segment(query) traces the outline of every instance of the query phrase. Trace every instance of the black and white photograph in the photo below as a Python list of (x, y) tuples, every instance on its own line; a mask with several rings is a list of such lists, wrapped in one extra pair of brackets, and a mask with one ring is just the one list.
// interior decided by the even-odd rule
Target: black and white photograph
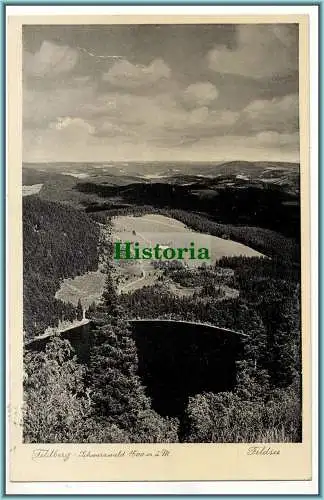
[[(276, 443), (302, 443), (301, 254), (299, 86), (299, 23), (243, 23), (179, 24), (29, 24), (22, 27), (22, 146), (23, 310), (23, 443), (160, 443), (157, 454), (169, 454), (163, 443), (250, 443), (250, 454), (276, 455)], [(53, 453), (42, 449), (37, 453)]]

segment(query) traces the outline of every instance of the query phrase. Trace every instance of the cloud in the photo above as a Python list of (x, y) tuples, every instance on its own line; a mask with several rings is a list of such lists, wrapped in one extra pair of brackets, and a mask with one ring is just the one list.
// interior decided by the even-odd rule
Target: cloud
[(198, 108), (194, 108), (189, 115), (188, 124), (191, 125), (195, 125), (193, 126), (199, 125), (203, 123), (205, 123), (208, 118), (209, 112), (207, 107), (200, 107)]
[(76, 118), (65, 116), (64, 117), (60, 117), (54, 122), (50, 123), (49, 128), (62, 132), (65, 134), (69, 133), (73, 136), (75, 135), (79, 137), (81, 134), (90, 135), (95, 132), (95, 127), (94, 127), (84, 120), (80, 118)]
[[(76, 90), (70, 94), (65, 90), (62, 96), (60, 90), (41, 94), (41, 100), (38, 92), (25, 94), (28, 104), (29, 120), (33, 114), (34, 126), (41, 123), (44, 128), (47, 119), (47, 126), (52, 132), (52, 138), (56, 134), (55, 143), (70, 141), (84, 146), (96, 138), (106, 139), (121, 138), (129, 143), (148, 144), (163, 148), (168, 147), (173, 148), (190, 143), (197, 144), (204, 138), (224, 138), (234, 135), (255, 137), (255, 143), (259, 146), (283, 146), (285, 140), (290, 144), (295, 144), (296, 140), (293, 135), (298, 131), (298, 99), (296, 94), (270, 100), (254, 100), (241, 111), (216, 110), (204, 105), (194, 106), (194, 102), (200, 103), (202, 99), (209, 104), (214, 94), (211, 88), (197, 86), (192, 93), (197, 100), (191, 99), (191, 106), (184, 106), (168, 93), (161, 93), (153, 96), (114, 92), (98, 95), (85, 88)], [(47, 114), (44, 118), (44, 108)], [(99, 147), (105, 147), (101, 142)]]
[(75, 84), (79, 85), (83, 85), (87, 84), (91, 80), (91, 76), (87, 75), (83, 76), (77, 76), (73, 77), (72, 82)]
[(296, 25), (242, 25), (237, 27), (237, 39), (235, 48), (228, 48), (224, 46), (218, 46), (207, 53), (207, 61), (209, 69), (224, 74), (236, 74), (256, 79), (261, 78), (267, 78), (284, 76), (298, 70), (298, 33)]
[(102, 74), (102, 80), (118, 87), (131, 89), (146, 85), (152, 85), (162, 79), (170, 79), (171, 71), (168, 65), (161, 59), (155, 59), (148, 65), (135, 65), (126, 60), (122, 60), (115, 63), (107, 72)]
[[(154, 86), (153, 92), (133, 92), (144, 80), (142, 70), (130, 79), (131, 85), (99, 94), (95, 79), (82, 76), (69, 75), (69, 82), (39, 90), (34, 89), (30, 83), (24, 91), (24, 158), (42, 158), (46, 161), (55, 160), (55, 156), (71, 161), (82, 156), (90, 161), (100, 161), (104, 159), (148, 159), (153, 158), (162, 159), (163, 152), (169, 151), (169, 158), (181, 157), (181, 151), (190, 158), (210, 158), (217, 153), (219, 159), (226, 154), (233, 155), (236, 147), (244, 153), (249, 148), (255, 148), (254, 155), (264, 159), (263, 149), (274, 155), (290, 158), (298, 156), (298, 96), (294, 94), (272, 99), (255, 99), (241, 110), (221, 109), (221, 96), (216, 86), (207, 81), (201, 81), (185, 86), (180, 96), (179, 82), (174, 86)], [(157, 74), (146, 71), (146, 80), (156, 81)]]
[(127, 93), (110, 92), (100, 96), (92, 108), (93, 114), (98, 113), (99, 116), (105, 115), (121, 126), (134, 127), (148, 126), (152, 129), (163, 127), (181, 127), (185, 126), (188, 115), (185, 109), (182, 108), (170, 95), (161, 93), (154, 96), (145, 96)]
[[(84, 135), (81, 129), (76, 129), (73, 139), (65, 134), (59, 134), (57, 130), (48, 129), (39, 131), (29, 130), (24, 133), (23, 150), (24, 161), (76, 161), (85, 162), (104, 161), (151, 161), (155, 160), (164, 161), (188, 160), (193, 161), (209, 161), (244, 160), (257, 161), (299, 161), (299, 151), (298, 144), (276, 144), (264, 145), (262, 137), (256, 136), (246, 137), (231, 135), (224, 137), (205, 137), (193, 142), (186, 139), (174, 141), (172, 146), (147, 139), (114, 135), (113, 137), (99, 137), (95, 135)], [(70, 147), (72, 139), (75, 147)]]
[[(143, 96), (132, 94), (123, 94), (111, 92), (101, 96), (92, 108), (93, 114), (93, 120), (103, 120), (107, 122), (107, 135), (111, 135), (113, 126), (122, 129), (125, 134), (136, 134), (150, 140), (157, 138), (160, 143), (165, 138), (171, 141), (171, 135), (174, 135), (173, 143), (178, 141), (177, 137), (182, 138), (188, 134), (192, 137), (211, 134), (217, 131), (224, 131), (235, 123), (239, 116), (239, 113), (226, 110), (211, 111), (207, 106), (185, 107), (169, 94), (163, 93), (152, 96)], [(105, 127), (98, 127), (102, 136), (105, 132)]]
[(276, 131), (282, 133), (293, 133), (298, 131), (299, 127), (299, 100), (297, 94), (291, 94), (280, 98), (276, 98), (269, 100), (257, 100), (253, 101), (241, 112), (241, 120), (242, 126), (246, 130), (257, 132), (260, 131)]
[[(166, 36), (159, 30), (144, 27), (136, 28), (136, 42), (133, 28), (104, 27), (93, 30), (86, 27), (63, 29), (53, 26), (38, 30), (31, 29), (28, 36), (24, 35), (23, 109), (25, 150), (29, 157), (55, 157), (99, 159), (104, 156), (114, 158), (160, 158), (159, 153), (180, 158), (183, 150), (186, 158), (211, 157), (219, 151), (219, 156), (244, 153), (245, 144), (250, 148), (255, 148), (255, 156), (263, 156), (261, 151), (298, 152), (298, 96), (293, 93), (298, 92), (298, 24), (223, 25), (180, 30), (166, 27)], [(107, 59), (107, 46), (110, 54), (123, 54), (121, 59)]]
[(183, 100), (185, 103), (192, 104), (196, 106), (202, 106), (207, 105), (213, 101), (218, 97), (218, 92), (216, 88), (212, 83), (208, 82), (198, 82), (188, 86), (185, 90), (183, 94)]
[(208, 121), (210, 126), (218, 126), (226, 130), (227, 127), (231, 127), (239, 120), (240, 114), (241, 113), (233, 111), (227, 110), (216, 110), (218, 111), (213, 111), (209, 112), (209, 119)]
[(244, 159), (248, 161), (280, 161), (299, 162), (299, 144), (292, 141), (296, 138), (291, 136), (291, 142), (286, 144), (284, 140), (269, 144), (264, 144), (261, 138), (257, 135), (246, 137), (238, 136), (233, 134), (225, 137), (214, 136), (202, 138), (196, 142), (191, 144), (184, 143), (181, 149), (186, 157), (192, 160), (225, 161), (240, 160)]
[(23, 57), (23, 68), (24, 72), (27, 76), (42, 77), (54, 77), (62, 73), (66, 73), (72, 70), (76, 65), (78, 61), (78, 51), (67, 46), (57, 45), (51, 42), (44, 41), (41, 46), (38, 52), (32, 53), (25, 51)]
[(277, 132), (271, 131), (259, 132), (255, 137), (258, 143), (265, 146), (276, 147), (283, 147), (298, 146), (299, 142), (299, 134), (295, 133), (296, 134), (281, 134)]
[(40, 91), (29, 89), (24, 89), (23, 94), (23, 116), (25, 126), (42, 126), (46, 127), (50, 121), (52, 121), (61, 116), (67, 116), (82, 117), (86, 115), (86, 111), (91, 104), (95, 101), (94, 89), (89, 86), (84, 86), (73, 88), (64, 88), (64, 87)]
[(95, 130), (94, 134), (98, 137), (115, 137), (119, 136), (128, 137), (130, 136), (139, 137), (139, 134), (134, 130), (128, 127), (122, 126), (118, 124), (112, 119), (108, 117), (108, 118), (101, 121), (96, 124)]

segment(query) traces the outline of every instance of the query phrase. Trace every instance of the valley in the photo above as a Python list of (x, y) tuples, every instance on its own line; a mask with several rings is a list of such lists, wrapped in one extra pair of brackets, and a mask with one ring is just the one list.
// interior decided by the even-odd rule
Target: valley
[[(240, 162), (226, 164), (179, 165), (109, 164), (29, 165), (23, 169), (24, 186), (30, 187), (23, 199), (24, 229), (24, 315), (26, 382), (26, 395), (30, 394), (48, 362), (58, 367), (59, 386), (63, 384), (61, 373), (74, 373), (78, 391), (77, 399), (87, 410), (75, 428), (80, 442), (244, 442), (273, 440), (300, 441), (301, 435), (299, 384), (300, 380), (300, 255), (298, 169), (295, 165)], [(117, 260), (112, 257), (115, 241), (128, 241), (151, 247), (158, 243), (163, 247), (186, 248), (191, 244), (210, 249), (210, 258), (207, 262), (186, 258), (179, 260)], [(26, 443), (38, 439), (33, 428), (26, 426)], [(241, 431), (238, 415), (244, 415), (247, 426)], [(196, 417), (202, 409), (208, 421)], [(277, 400), (275, 415), (269, 424)]]

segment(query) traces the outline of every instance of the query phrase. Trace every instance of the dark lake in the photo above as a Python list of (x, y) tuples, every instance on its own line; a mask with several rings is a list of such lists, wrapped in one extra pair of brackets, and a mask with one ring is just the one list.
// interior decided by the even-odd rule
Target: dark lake
[[(204, 392), (216, 392), (230, 391), (235, 387), (236, 379), (236, 361), (240, 358), (243, 336), (235, 332), (218, 327), (184, 321), (160, 320), (132, 320), (130, 322), (137, 349), (139, 365), (139, 375), (148, 395), (152, 401), (152, 407), (160, 414), (164, 416), (177, 416), (181, 418), (188, 401), (189, 396)], [(70, 341), (81, 363), (87, 363), (93, 336), (93, 327), (91, 323), (64, 331), (60, 336)], [(51, 336), (32, 340), (26, 347), (35, 350), (43, 350)]]
[(139, 374), (152, 401), (153, 408), (161, 415), (180, 416), (186, 406), (189, 396), (204, 392), (217, 392), (228, 391), (234, 388), (236, 381), (236, 362), (240, 356), (243, 337), (233, 332), (220, 328), (187, 322), (165, 321), (141, 321), (132, 322), (133, 332), (137, 347), (139, 362)]

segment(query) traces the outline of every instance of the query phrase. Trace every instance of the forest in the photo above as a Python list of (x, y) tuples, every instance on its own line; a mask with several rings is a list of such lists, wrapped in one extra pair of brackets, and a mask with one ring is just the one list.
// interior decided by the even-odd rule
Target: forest
[[(110, 260), (107, 261), (105, 291), (99, 304), (86, 313), (93, 321), (93, 340), (88, 364), (81, 364), (68, 342), (56, 337), (48, 343), (45, 351), (37, 353), (25, 350), (24, 406), (24, 442), (90, 442), (95, 443), (164, 442), (299, 442), (302, 438), (301, 405), (300, 289), (299, 267), (293, 260), (277, 256), (272, 258), (222, 258), (213, 266), (203, 266), (198, 271), (187, 269), (178, 265), (164, 266), (163, 274), (183, 286), (194, 286), (198, 288), (190, 297), (176, 297), (160, 284), (117, 296)], [(232, 329), (248, 335), (242, 343), (242, 349), (235, 362), (235, 385), (229, 390), (214, 392), (207, 386), (196, 393), (188, 393), (177, 413), (158, 411), (140, 372), (139, 359), (141, 352), (129, 320), (130, 317), (147, 318), (175, 318), (202, 321)], [(96, 248), (97, 234), (92, 220), (81, 213), (68, 213), (69, 224), (58, 208), (50, 206), (50, 210), (41, 222), (53, 230), (50, 214), (54, 214), (54, 220), (60, 220), (59, 231), (67, 232), (73, 225), (73, 242), (78, 242), (78, 248), (87, 243), (93, 250), (70, 268), (68, 257), (57, 270), (53, 262), (51, 269), (59, 277), (97, 264)], [(40, 233), (39, 216), (47, 208), (38, 206), (40, 213), (30, 217), (29, 231)], [(42, 243), (42, 252), (52, 247), (57, 228)], [(223, 286), (240, 291), (239, 295), (231, 298), (222, 296)], [(37, 263), (29, 253), (30, 270)], [(81, 234), (74, 235), (78, 222)], [(49, 276), (46, 270), (41, 267), (44, 277)], [(64, 246), (64, 254), (69, 251), (70, 246)], [(193, 353), (196, 347), (193, 343), (190, 347)], [(169, 377), (166, 369), (162, 377)], [(172, 380), (164, 380), (171, 386)], [(59, 253), (56, 262), (61, 262)]]
[(76, 276), (88, 271), (96, 270), (98, 266), (99, 227), (88, 215), (67, 205), (42, 200), (37, 196), (28, 196), (23, 198), (23, 279), (24, 313), (23, 318), (25, 337), (30, 338), (43, 333), (48, 326), (57, 326), (60, 320), (72, 320), (76, 318), (78, 311), (72, 304), (66, 304), (54, 298), (63, 278)]
[(144, 199), (146, 204), (162, 209), (179, 210), (186, 212), (203, 214), (212, 221), (220, 223), (241, 226), (254, 226), (278, 232), (289, 238), (299, 239), (299, 224), (300, 218), (299, 199), (297, 195), (276, 184), (260, 185), (252, 181), (247, 184), (241, 185), (235, 178), (235, 186), (232, 181), (223, 186), (221, 178), (207, 178), (201, 179), (197, 177), (195, 182), (186, 183), (186, 179), (181, 183), (170, 180), (170, 182), (131, 183), (122, 186), (91, 182), (84, 182), (76, 184), (76, 189), (81, 193), (94, 194), (113, 204), (117, 198), (123, 203), (133, 206), (142, 205)]

